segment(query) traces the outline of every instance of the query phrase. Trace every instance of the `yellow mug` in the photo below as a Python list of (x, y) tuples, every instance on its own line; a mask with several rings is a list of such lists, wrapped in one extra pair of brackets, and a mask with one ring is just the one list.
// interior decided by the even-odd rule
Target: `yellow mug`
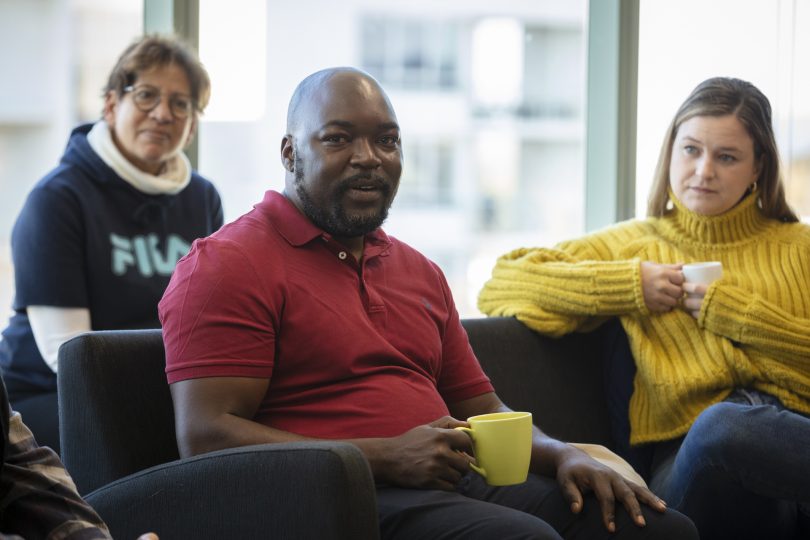
[(531, 457), (532, 437), (532, 415), (528, 412), (500, 412), (474, 416), (467, 419), (470, 427), (457, 427), (456, 429), (466, 432), (472, 439), (475, 457), (477, 465), (470, 464), (471, 468), (483, 477), (488, 485), (501, 486), (519, 484), (526, 481)]

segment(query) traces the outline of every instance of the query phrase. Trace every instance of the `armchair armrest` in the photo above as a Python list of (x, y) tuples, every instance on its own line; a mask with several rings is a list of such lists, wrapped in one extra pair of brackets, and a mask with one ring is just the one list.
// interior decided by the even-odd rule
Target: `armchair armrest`
[(162, 540), (205, 538), (265, 539), (270, 538), (373, 539), (379, 538), (375, 486), (368, 463), (359, 449), (352, 444), (337, 442), (298, 442), (244, 447), (213, 452), (156, 466), (117, 480), (88, 494), (86, 498), (108, 524), (114, 538), (133, 539), (147, 530), (156, 532)]

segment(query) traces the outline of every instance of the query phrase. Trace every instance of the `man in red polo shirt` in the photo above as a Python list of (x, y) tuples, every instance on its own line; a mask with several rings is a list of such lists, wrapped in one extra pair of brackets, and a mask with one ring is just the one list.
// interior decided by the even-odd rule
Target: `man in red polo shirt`
[(243, 445), (310, 439), (340, 439), (356, 444), (368, 459), (376, 480), (382, 538), (597, 538), (615, 531), (618, 538), (696, 538), (691, 523), (642, 487), (632, 484), (575, 448), (534, 431), (531, 478), (519, 486), (491, 488), (469, 470), (470, 438), (453, 428), (467, 423), (456, 419), (505, 409), (472, 353), (444, 276), (435, 264), (380, 229), (396, 193), (402, 169), (400, 130), (392, 106), (379, 84), (367, 74), (349, 67), (318, 71), (299, 84), (290, 103), (280, 156), (287, 173), (284, 194), (270, 191), (253, 210), (211, 236), (196, 242), (188, 256), (179, 262), (159, 308), (164, 331), (168, 376), (176, 410), (178, 445), (183, 456)]

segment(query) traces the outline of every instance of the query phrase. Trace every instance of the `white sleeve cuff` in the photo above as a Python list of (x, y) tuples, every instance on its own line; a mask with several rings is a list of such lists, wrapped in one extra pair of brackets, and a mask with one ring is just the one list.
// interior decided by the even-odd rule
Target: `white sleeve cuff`
[(56, 373), (58, 361), (58, 350), (63, 343), (76, 336), (91, 330), (91, 323), (90, 312), (88, 308), (66, 308), (50, 306), (27, 306), (28, 317), (36, 343), (41, 355), (49, 367)]

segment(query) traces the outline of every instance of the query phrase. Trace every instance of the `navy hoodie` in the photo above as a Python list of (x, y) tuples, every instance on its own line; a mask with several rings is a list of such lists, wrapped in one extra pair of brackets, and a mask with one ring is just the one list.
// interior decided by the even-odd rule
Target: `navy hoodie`
[(219, 194), (210, 182), (195, 173), (186, 187), (176, 195), (150, 195), (142, 193), (118, 176), (92, 149), (86, 138), (93, 124), (85, 124), (73, 130), (60, 164), (36, 185), (28, 196), (12, 231), (12, 252), (15, 275), (14, 313), (0, 340), (0, 366), (10, 394), (56, 391), (56, 377), (39, 354), (26, 313), (26, 306), (34, 305), (90, 309), (93, 330), (160, 327), (156, 306), (166, 287), (177, 260), (187, 253), (192, 240), (210, 235), (223, 224), (223, 213)]

